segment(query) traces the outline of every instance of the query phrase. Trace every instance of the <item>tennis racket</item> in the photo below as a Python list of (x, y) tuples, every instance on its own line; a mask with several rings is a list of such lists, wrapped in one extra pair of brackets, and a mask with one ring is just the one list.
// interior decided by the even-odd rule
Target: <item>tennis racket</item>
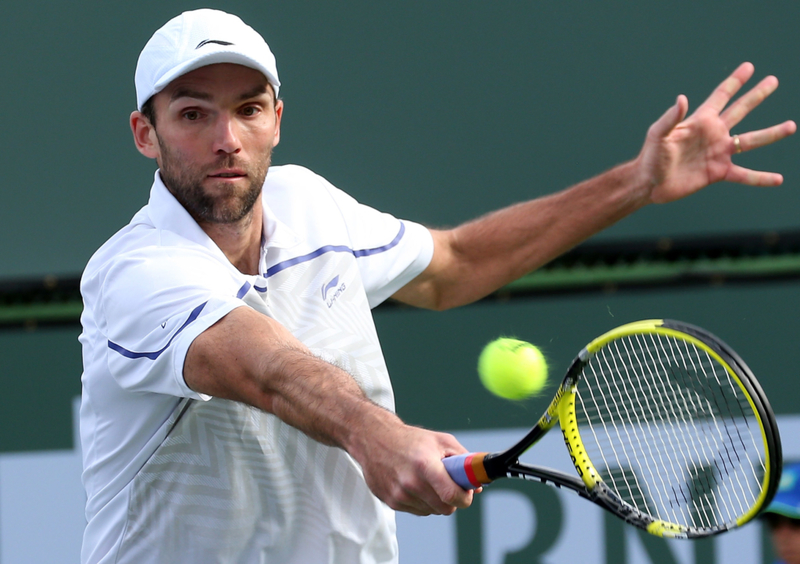
[[(751, 371), (731, 348), (703, 329), (672, 320), (646, 320), (620, 326), (589, 343), (576, 357), (545, 413), (523, 439), (504, 452), (464, 454), (443, 459), (448, 472), (463, 489), (473, 489), (503, 477), (533, 480), (574, 491), (631, 524), (658, 536), (673, 538), (698, 538), (718, 534), (747, 523), (769, 504), (777, 488), (781, 471), (781, 443), (775, 419), (766, 397)], [(577, 476), (519, 462), (519, 457), (541, 439), (558, 421)]]

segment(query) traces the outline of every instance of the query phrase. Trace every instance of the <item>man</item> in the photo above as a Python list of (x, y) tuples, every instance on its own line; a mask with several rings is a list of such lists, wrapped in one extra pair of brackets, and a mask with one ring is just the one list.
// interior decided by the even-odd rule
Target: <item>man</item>
[(447, 514), (470, 505), (473, 493), (461, 490), (447, 475), (440, 459), (465, 451), (452, 436), (405, 425), (394, 413), (391, 386), (369, 309), (390, 297), (418, 307), (444, 309), (472, 302), (539, 266), (598, 231), (648, 203), (673, 201), (721, 179), (755, 185), (780, 185), (781, 175), (745, 169), (731, 163), (731, 155), (776, 141), (795, 132), (793, 121), (730, 138), (729, 130), (778, 86), (770, 76), (723, 111), (730, 99), (753, 72), (752, 65), (742, 64), (689, 119), (683, 95), (651, 128), (639, 157), (559, 194), (510, 207), (451, 230), (433, 230), (365, 208), (307, 169), (295, 166), (269, 167), (271, 151), (279, 143), (283, 105), (275, 60), (264, 40), (236, 17), (209, 9), (183, 13), (156, 32), (142, 51), (136, 70), (137, 109), (129, 119), (138, 151), (159, 163), (148, 204), (92, 257), (82, 278), (84, 367), (81, 426), (88, 519), (82, 557), (84, 562), (203, 562), (397, 562), (393, 509), (421, 515)]
[(800, 564), (800, 464), (796, 463), (784, 466), (778, 491), (771, 503), (763, 513), (762, 518), (769, 528), (775, 552), (781, 564)]

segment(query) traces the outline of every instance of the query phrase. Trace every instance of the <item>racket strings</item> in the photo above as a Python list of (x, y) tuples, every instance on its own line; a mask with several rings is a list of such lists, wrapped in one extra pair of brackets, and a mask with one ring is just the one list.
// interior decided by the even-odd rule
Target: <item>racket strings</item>
[[(723, 492), (728, 496), (715, 501), (724, 505), (729, 511), (743, 514), (749, 506), (748, 501), (740, 497), (738, 493), (746, 487), (742, 480), (742, 476), (733, 470), (742, 464), (740, 453), (747, 450), (739, 425), (733, 427), (733, 434), (730, 425), (724, 425), (720, 428), (720, 422), (712, 412), (713, 431), (704, 435), (713, 438), (724, 433), (728, 440), (722, 444), (722, 449), (715, 439), (714, 444), (720, 455), (717, 460), (722, 463), (722, 474), (733, 476), (736, 482), (736, 487), (725, 488)], [(736, 388), (731, 387), (735, 384), (724, 369), (716, 364), (706, 351), (702, 351), (705, 355), (705, 362), (698, 365), (706, 379), (699, 379), (700, 383), (711, 382), (712, 376), (714, 382), (700, 393), (708, 391), (717, 412), (727, 412), (738, 416), (737, 421), (744, 421), (744, 426), (749, 429), (749, 421), (746, 416), (745, 407), (735, 400)], [(714, 493), (714, 485), (707, 477), (704, 491)], [(720, 381), (719, 374), (720, 369), (724, 372), (725, 382)], [(706, 365), (714, 368), (710, 377), (706, 369)], [(724, 406), (720, 402), (720, 396), (725, 400)], [(718, 389), (721, 393), (712, 393)], [(698, 369), (693, 363), (692, 368)], [(694, 386), (695, 380), (690, 381)], [(752, 439), (752, 432), (748, 432)], [(747, 405), (747, 411), (751, 411)]]
[[(652, 402), (663, 398), (647, 398), (642, 396), (645, 390), (621, 384), (634, 377), (633, 371), (641, 368), (641, 364), (630, 364), (630, 350), (625, 348), (625, 343), (618, 342), (614, 344), (614, 354), (602, 355), (602, 370), (594, 374), (603, 378), (604, 384), (610, 381), (614, 383), (614, 395), (620, 395), (620, 387), (625, 390), (625, 401), (618, 403), (614, 400), (616, 421), (633, 421), (639, 425), (658, 418), (651, 406)], [(658, 475), (657, 467), (669, 464), (675, 472), (672, 458), (663, 454), (675, 450), (676, 443), (669, 434), (654, 434), (649, 424), (639, 428), (647, 430), (647, 435), (640, 433), (631, 433), (631, 426), (621, 426), (613, 427), (616, 433), (620, 428), (625, 430), (625, 437), (616, 436), (622, 440), (621, 445), (632, 445), (633, 449), (625, 449), (625, 466), (630, 469), (636, 466), (632, 461), (636, 461), (635, 453), (647, 449), (648, 455), (637, 459), (645, 463), (645, 474), (651, 476)], [(665, 488), (654, 488), (645, 481), (643, 487), (639, 482), (637, 473), (629, 471), (618, 473), (624, 478), (628, 497), (639, 510), (652, 515), (659, 513), (650, 500), (657, 496), (656, 500), (662, 507), (670, 502), (665, 498)], [(624, 370), (625, 378), (619, 381), (609, 376)], [(606, 460), (609, 475), (614, 476), (615, 472)], [(632, 436), (636, 439), (636, 443), (624, 439)], [(661, 409), (669, 408), (668, 404), (660, 406)], [(634, 476), (634, 481), (630, 480), (627, 476)], [(628, 409), (627, 404), (637, 408)], [(611, 446), (615, 443), (606, 441)], [(620, 344), (624, 350), (620, 350)]]
[[(619, 443), (623, 448), (617, 449), (617, 442), (606, 440), (615, 433), (619, 434), (620, 427), (612, 425), (614, 419), (598, 418), (603, 426), (603, 444), (607, 445), (610, 450), (609, 457), (605, 455), (604, 451), (600, 451), (605, 467), (609, 470), (607, 473), (615, 491), (620, 492), (624, 487), (629, 499), (633, 500), (642, 507), (644, 512), (652, 513), (645, 497), (640, 494), (648, 488), (638, 483), (637, 477), (624, 469), (634, 467), (630, 451), (623, 446), (632, 442), (632, 437), (627, 428), (622, 427), (626, 436)], [(589, 388), (594, 404), (602, 407), (606, 412), (614, 415), (617, 420), (631, 419), (631, 413), (627, 406), (628, 402), (616, 402), (618, 397), (623, 396), (618, 383), (608, 375), (620, 370), (616, 357), (609, 355), (602, 358), (604, 370), (594, 373), (595, 377), (603, 379), (603, 388), (609, 390), (613, 389), (614, 393), (594, 395), (593, 388)], [(622, 450), (625, 460), (625, 467), (615, 472), (608, 459), (619, 462), (622, 458), (617, 450)], [(602, 440), (595, 431), (589, 419), (592, 435), (598, 443)], [(629, 378), (628, 365), (623, 365), (622, 369)], [(631, 399), (626, 386), (625, 393), (627, 401)], [(642, 445), (638, 437), (636, 437), (639, 449)], [(646, 457), (645, 462), (649, 465), (651, 459)]]
[(642, 512), (661, 520), (698, 528), (733, 522), (751, 508), (759, 497), (766, 466), (766, 451), (758, 422), (746, 394), (724, 366), (705, 350), (686, 340), (663, 334), (637, 334), (616, 339), (597, 352), (584, 368), (576, 399), (579, 431), (588, 455), (606, 483), (625, 501)]
[[(719, 370), (724, 368), (715, 365), (705, 351), (699, 350), (701, 357), (697, 359), (693, 354), (694, 350), (685, 349), (689, 343), (682, 341), (677, 343), (684, 349), (678, 357), (675, 353), (675, 349), (671, 349), (673, 359), (680, 358), (682, 362), (677, 365), (689, 373), (702, 373), (703, 378), (687, 379), (694, 391), (711, 400), (707, 403), (693, 401), (690, 420), (694, 426), (693, 435), (706, 440), (699, 443), (693, 440), (692, 445), (696, 454), (689, 470), (688, 486), (679, 490), (683, 499), (691, 504), (691, 523), (695, 526), (709, 526), (716, 520), (713, 512), (714, 506), (723, 506), (726, 511), (734, 515), (743, 513), (747, 508), (736, 494), (738, 488), (730, 488), (723, 490), (729, 496), (717, 496), (716, 491), (717, 482), (715, 468), (721, 460), (723, 464), (723, 473), (730, 473), (731, 464), (726, 463), (725, 454), (730, 459), (729, 441), (720, 443), (716, 437), (732, 439), (728, 427), (721, 428), (717, 414), (726, 410), (720, 408), (719, 395), (714, 393), (716, 388), (704, 384), (711, 382), (707, 366), (711, 366), (713, 379), (719, 384)], [(697, 444), (707, 446), (710, 452), (719, 451), (723, 456), (711, 461), (705, 452), (698, 455)], [(703, 424), (698, 430), (695, 417), (703, 413), (697, 407), (706, 407), (710, 416), (700, 420)], [(728, 402), (726, 409), (732, 409), (731, 414), (740, 411), (738, 404), (732, 405)], [(692, 399), (692, 393), (684, 396)], [(701, 391), (698, 384), (704, 385)]]
[[(663, 340), (659, 343), (661, 352), (673, 361), (671, 365), (661, 364), (665, 371), (676, 365), (686, 373), (702, 371), (703, 378), (687, 380), (695, 394), (681, 394), (682, 399), (688, 398), (689, 402), (682, 405), (692, 426), (692, 436), (706, 440), (700, 444), (706, 448), (698, 449), (695, 441), (691, 441), (692, 452), (691, 469), (687, 465), (689, 480), (687, 489), (679, 489), (677, 493), (681, 496), (685, 503), (691, 505), (691, 525), (696, 526), (711, 526), (714, 520), (713, 508), (720, 504), (725, 505), (728, 511), (733, 510), (729, 499), (717, 499), (714, 487), (716, 483), (713, 471), (715, 464), (708, 456), (709, 452), (719, 452), (726, 448), (717, 441), (720, 431), (714, 409), (704, 410), (702, 401), (695, 401), (695, 398), (706, 398), (714, 392), (706, 386), (699, 390), (697, 384), (703, 384), (708, 377), (708, 372), (703, 364), (696, 363), (691, 350), (678, 351), (673, 347), (679, 344), (688, 345), (686, 341), (680, 342)], [(697, 424), (696, 416), (701, 416), (699, 428)], [(711, 364), (711, 358), (706, 354), (705, 359)], [(703, 418), (705, 411), (710, 416)], [(704, 406), (710, 407), (707, 401)], [(745, 511), (740, 505), (739, 510)]]

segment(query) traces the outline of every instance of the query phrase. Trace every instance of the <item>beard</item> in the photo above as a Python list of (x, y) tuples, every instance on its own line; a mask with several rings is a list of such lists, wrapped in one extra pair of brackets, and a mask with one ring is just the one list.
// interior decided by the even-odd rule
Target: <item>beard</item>
[[(212, 164), (201, 167), (191, 165), (189, 160), (174, 152), (156, 134), (161, 152), (160, 175), (165, 185), (172, 194), (198, 223), (230, 224), (239, 222), (250, 214), (261, 193), (271, 159), (271, 148), (253, 164), (248, 166), (238, 160), (235, 155), (225, 155)], [(222, 195), (213, 195), (204, 190), (203, 183), (208, 177), (208, 172), (225, 168), (236, 168), (245, 171), (249, 180), (244, 189), (228, 185), (218, 191)]]

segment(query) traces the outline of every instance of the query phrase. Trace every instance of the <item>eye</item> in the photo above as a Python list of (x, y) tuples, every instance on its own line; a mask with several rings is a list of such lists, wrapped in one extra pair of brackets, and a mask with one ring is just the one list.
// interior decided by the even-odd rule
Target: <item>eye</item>
[(256, 106), (245, 106), (241, 111), (244, 116), (248, 117), (252, 117), (256, 115), (260, 112), (260, 109)]
[(189, 110), (187, 111), (186, 111), (182, 114), (185, 119), (191, 121), (195, 121), (200, 118), (200, 113), (196, 110)]

